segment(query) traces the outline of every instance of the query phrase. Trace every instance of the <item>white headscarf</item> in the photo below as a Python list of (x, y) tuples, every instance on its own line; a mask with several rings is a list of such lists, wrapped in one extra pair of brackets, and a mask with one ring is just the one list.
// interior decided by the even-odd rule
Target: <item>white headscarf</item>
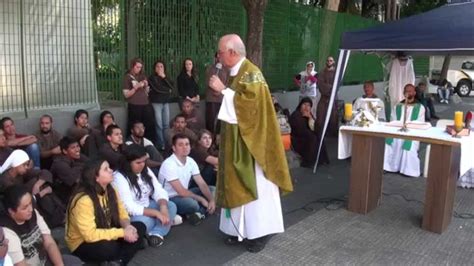
[(0, 174), (13, 167), (16, 167), (30, 160), (28, 155), (25, 151), (18, 149), (12, 152), (6, 160), (4, 164), (0, 167)]
[(311, 75), (315, 76), (314, 75), (318, 73), (315, 71), (315, 63), (312, 61), (308, 61), (306, 64), (307, 67), (310, 63), (312, 66)]

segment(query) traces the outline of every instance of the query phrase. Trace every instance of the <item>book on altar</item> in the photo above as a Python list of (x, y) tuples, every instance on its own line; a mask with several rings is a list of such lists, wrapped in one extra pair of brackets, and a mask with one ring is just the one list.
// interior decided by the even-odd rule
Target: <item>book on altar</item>
[[(408, 121), (407, 124), (407, 128), (411, 129), (415, 129), (426, 130), (432, 127), (432, 125), (431, 124), (427, 122), (415, 121)], [(385, 124), (385, 125), (393, 127), (400, 127), (400, 129), (403, 125), (403, 122), (401, 121), (392, 121)]]

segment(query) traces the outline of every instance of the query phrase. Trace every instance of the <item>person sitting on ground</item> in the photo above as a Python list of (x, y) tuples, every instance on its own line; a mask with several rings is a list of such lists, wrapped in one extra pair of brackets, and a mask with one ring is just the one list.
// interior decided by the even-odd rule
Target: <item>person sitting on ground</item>
[(200, 131), (200, 130), (205, 128), (205, 123), (198, 109), (195, 108), (195, 104), (190, 100), (188, 99), (184, 99), (182, 105), (182, 115), (185, 117), (186, 121), (186, 127), (190, 129), (196, 134)]
[[(203, 128), (198, 135), (198, 140), (195, 146), (191, 150), (190, 157), (193, 158), (198, 165), (201, 175), (208, 186), (216, 186), (216, 173), (218, 166), (218, 151), (214, 149), (212, 141), (213, 137), (211, 132)], [(197, 184), (192, 179), (189, 188), (197, 187)]]
[(41, 165), (40, 160), (40, 149), (37, 143), (37, 138), (33, 135), (17, 134), (15, 125), (13, 120), (9, 117), (5, 117), (0, 120), (0, 127), (4, 132), (5, 136), (7, 140), (7, 144), (10, 148), (15, 149), (24, 149), (31, 159), (32, 159), (34, 167), (39, 169)]
[(353, 105), (354, 110), (364, 109), (362, 110), (371, 112), (370, 107), (370, 103), (373, 102), (377, 104), (380, 108), (377, 113), (379, 121), (386, 121), (385, 108), (384, 102), (375, 94), (375, 89), (373, 81), (365, 81), (363, 85), (364, 95), (354, 100)]
[(122, 131), (120, 127), (116, 125), (110, 125), (106, 130), (107, 143), (102, 145), (99, 151), (99, 157), (105, 159), (110, 164), (110, 168), (114, 170), (119, 169), (120, 164), (124, 158), (122, 151), (123, 142), (123, 138)]
[(294, 83), (300, 88), (300, 95), (299, 99), (301, 100), (302, 98), (307, 97), (311, 99), (313, 108), (312, 108), (311, 112), (313, 116), (316, 116), (317, 96), (317, 90), (318, 92), (317, 85), (318, 80), (317, 77), (317, 72), (314, 70), (315, 66), (314, 62), (310, 61), (306, 63), (306, 69), (302, 71), (297, 75), (296, 75), (294, 79)]
[(146, 166), (151, 168), (154, 172), (156, 176), (158, 172), (158, 170), (161, 165), (164, 159), (160, 152), (156, 148), (151, 141), (144, 137), (145, 132), (145, 128), (143, 123), (139, 121), (134, 121), (131, 125), (131, 135), (127, 139), (125, 143), (127, 145), (136, 144), (144, 147), (149, 157), (146, 161)]
[[(300, 102), (298, 106), (291, 115), (289, 120), (291, 127), (291, 142), (296, 153), (298, 153), (302, 158), (301, 167), (313, 167), (316, 161), (320, 140), (316, 131), (315, 130), (315, 119), (311, 113), (312, 105), (312, 100), (308, 97), (304, 97)], [(324, 141), (323, 144), (319, 161), (320, 164), (329, 164), (329, 161)]]
[(430, 121), (430, 119), (439, 119), (439, 118), (436, 114), (434, 106), (432, 97), (427, 93), (427, 87), (425, 83), (424, 82), (420, 82), (419, 81), (418, 86), (416, 89), (416, 97), (419, 102), (424, 106), (426, 111), (425, 116), (426, 121)]
[(278, 101), (274, 95), (271, 95), (273, 104), (276, 114), (280, 129), (281, 134), (288, 134), (291, 132), (291, 128), (289, 124), (289, 120), (290, 114), (288, 109), (287, 108), (283, 108), (278, 102)]
[[(405, 140), (400, 139), (386, 138), (384, 161), (384, 170), (390, 172), (399, 172), (404, 175), (412, 177), (420, 177), (420, 161), (418, 153), (419, 147), (419, 141)], [(394, 107), (391, 113), (391, 121), (404, 121), (404, 116), (407, 115), (407, 121), (416, 121), (425, 122), (425, 110), (422, 104), (418, 103), (416, 100), (416, 95), (415, 86), (411, 84), (407, 84), (404, 89), (405, 100), (396, 105)], [(407, 112), (405, 115), (405, 101), (407, 102)]]
[(40, 213), (33, 207), (33, 198), (27, 188), (19, 185), (15, 185), (8, 188), (4, 193), (3, 204), (5, 208), (5, 213), (0, 216), (0, 225), (4, 227), (5, 237), (8, 241), (9, 247), (8, 252), (12, 260), (15, 265), (33, 265), (37, 266), (44, 265), (83, 265), (82, 261), (77, 257), (70, 255), (61, 255), (58, 247), (55, 241), (51, 235), (51, 232)]
[(114, 186), (118, 192), (121, 199), (130, 216), (131, 221), (136, 221), (141, 222), (146, 225), (148, 242), (150, 246), (157, 247), (163, 244), (165, 236), (169, 233), (171, 225), (175, 218), (177, 209), (175, 204), (169, 200), (167, 192), (162, 188), (153, 172), (144, 164), (148, 157), (145, 148), (136, 144), (131, 144), (124, 149), (124, 155), (127, 161), (122, 164), (120, 171), (114, 172)]
[(53, 129), (53, 119), (50, 115), (44, 114), (46, 115), (41, 116), (39, 126), (40, 128), (35, 135), (37, 137), (38, 143), (40, 147), (41, 163), (41, 169), (50, 169), (55, 156), (60, 155), (61, 151), (59, 146), (59, 142), (62, 137), (60, 133)]
[(47, 170), (40, 170), (32, 167), (32, 165), (27, 153), (22, 150), (18, 149), (12, 152), (5, 162), (0, 168), (0, 193), (1, 193), (13, 185), (24, 185), (35, 198), (38, 205), (38, 209), (45, 218), (48, 225), (53, 228), (64, 224), (64, 215), (65, 209), (60, 200), (53, 192), (51, 185), (53, 181), (51, 173)]
[(87, 156), (92, 157), (96, 155), (98, 149), (95, 136), (101, 134), (95, 129), (91, 128), (88, 122), (89, 116), (88, 111), (80, 109), (75, 112), (74, 119), (74, 126), (68, 130), (67, 135), (68, 136), (78, 141), (81, 147), (81, 151)]
[(60, 148), (62, 152), (62, 155), (56, 157), (53, 162), (51, 169), (51, 174), (52, 172), (54, 183), (53, 190), (66, 206), (69, 201), (70, 197), (76, 184), (79, 183), (83, 168), (85, 163), (88, 159), (86, 156), (80, 153), (80, 146), (77, 141), (65, 135), (60, 141)]
[(173, 151), (171, 151), (172, 143), (172, 139), (176, 134), (180, 133), (186, 135), (190, 139), (191, 143), (192, 144), (193, 144), (197, 141), (197, 137), (195, 133), (187, 127), (186, 119), (184, 115), (180, 114), (179, 114), (177, 115), (176, 115), (173, 121), (173, 126), (170, 128), (165, 132), (166, 145), (167, 154), (169, 154)]
[(4, 163), (13, 151), (13, 149), (9, 147), (8, 147), (6, 138), (3, 130), (1, 128), (0, 130), (0, 167)]
[(451, 84), (446, 80), (448, 79), (444, 79), (441, 83), (437, 90), (440, 102), (440, 103), (444, 103), (449, 104), (449, 102), (450, 98), (453, 93), (454, 90)]
[(4, 229), (0, 225), (0, 265), (9, 266), (13, 265), (12, 259), (11, 258), (8, 254), (9, 246), (9, 241), (5, 236)]
[(89, 161), (84, 167), (81, 181), (68, 206), (67, 219), (65, 231), (65, 238), (67, 246), (72, 253), (80, 258), (84, 261), (97, 263), (106, 262), (117, 262), (113, 265), (126, 265), (133, 257), (138, 250), (142, 247), (146, 228), (144, 224), (140, 222), (131, 222), (128, 215), (118, 194), (112, 186), (113, 178), (112, 170), (107, 161), (101, 159), (93, 161)]
[[(189, 139), (186, 135), (178, 133), (173, 137), (172, 142), (173, 154), (164, 161), (159, 172), (159, 180), (167, 192), (170, 198), (177, 206), (177, 210), (178, 214), (186, 216), (193, 225), (197, 225), (201, 223), (206, 214), (213, 214), (215, 210), (215, 201), (213, 195), (214, 187), (209, 187), (200, 174), (198, 165), (189, 155), (191, 148)], [(198, 187), (188, 189), (191, 177), (196, 183)]]
[(108, 126), (114, 124), (115, 126), (115, 119), (113, 115), (110, 111), (106, 110), (105, 110), (100, 114), (99, 119), (99, 125), (96, 126), (94, 131), (95, 135), (95, 141), (98, 149), (100, 149), (104, 143), (107, 143), (106, 133), (105, 133)]

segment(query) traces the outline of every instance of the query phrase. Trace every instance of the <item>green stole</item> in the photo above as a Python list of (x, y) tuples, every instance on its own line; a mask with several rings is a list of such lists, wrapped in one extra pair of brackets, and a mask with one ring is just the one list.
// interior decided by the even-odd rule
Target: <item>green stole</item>
[[(257, 198), (257, 188), (255, 175), (254, 160), (244, 141), (239, 133), (239, 128), (237, 124), (230, 124), (221, 120), (221, 127), (220, 136), (222, 136), (219, 149), (219, 158), (223, 158), (230, 157), (225, 155), (225, 151), (231, 150), (232, 152), (231, 159), (232, 157), (232, 167), (235, 172), (229, 176), (225, 176), (225, 171), (218, 171), (219, 187), (227, 187), (232, 186), (232, 182), (238, 182), (236, 179), (230, 180), (232, 176), (240, 177), (240, 182), (254, 198)], [(224, 196), (219, 190), (216, 196), (220, 202), (225, 202)], [(219, 169), (225, 169), (226, 159), (219, 161)], [(228, 77), (228, 88), (233, 82), (235, 77)], [(230, 218), (230, 208), (226, 208), (225, 211), (226, 218)], [(229, 145), (233, 145), (231, 149), (225, 148)]]
[[(417, 103), (417, 104), (414, 105), (413, 110), (411, 114), (410, 121), (418, 120), (417, 119), (419, 115), (421, 105)], [(402, 149), (407, 151), (411, 150), (412, 142), (412, 140), (404, 140), (404, 142), (402, 146)], [(396, 114), (397, 120), (401, 120), (402, 109), (403, 105), (399, 104), (397, 104), (396, 107)], [(392, 145), (394, 140), (393, 138), (386, 138), (385, 142), (389, 145)]]

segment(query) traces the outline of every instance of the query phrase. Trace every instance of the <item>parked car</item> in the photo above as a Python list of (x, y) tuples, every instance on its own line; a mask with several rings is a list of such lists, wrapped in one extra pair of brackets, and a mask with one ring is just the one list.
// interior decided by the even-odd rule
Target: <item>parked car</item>
[[(461, 66), (461, 70), (448, 70), (447, 79), (455, 89), (455, 91), (459, 96), (464, 97), (469, 96), (473, 86), (474, 76), (474, 61), (464, 61)], [(428, 87), (429, 94), (430, 93), (436, 94), (438, 85), (440, 81), (440, 76), (441, 70), (432, 70), (430, 80)]]

